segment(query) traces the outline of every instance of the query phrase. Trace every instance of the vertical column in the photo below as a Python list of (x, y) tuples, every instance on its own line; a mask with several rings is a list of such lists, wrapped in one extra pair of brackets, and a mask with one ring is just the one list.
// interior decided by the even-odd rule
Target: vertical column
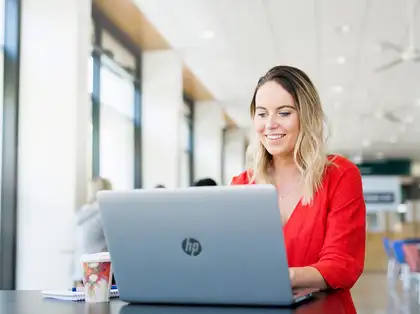
[(16, 224), (17, 210), (16, 206), (17, 202), (17, 177), (18, 127), (19, 96), (20, 48), (20, 21), (21, 3), (17, 0), (7, 0), (2, 2), (4, 7), (0, 9), (1, 18), (4, 22), (4, 39), (2, 34), (0, 34), (1, 41), (4, 43), (0, 58), (5, 67), (0, 71), (1, 76), (0, 81), (0, 85), (3, 85), (0, 94), (1, 103), (2, 107), (0, 111), (1, 138), (0, 140), (2, 149), (1, 158), (1, 188), (0, 197), (1, 201), (0, 220), (0, 290), (15, 290), (16, 241), (16, 236), (17, 228)]
[(238, 128), (230, 128), (225, 131), (224, 145), (223, 172), (224, 177), (222, 178), (224, 184), (229, 184), (234, 176), (236, 176), (245, 170), (245, 159), (246, 141), (245, 130)]
[(197, 102), (195, 105), (195, 123), (194, 146), (194, 170), (195, 180), (196, 180), (206, 177), (212, 177), (218, 184), (222, 184), (221, 172), (222, 174), (222, 130), (225, 125), (225, 120), (221, 106), (217, 102), (211, 101), (206, 101), (204, 102)]
[(142, 59), (143, 64), (142, 83), (142, 154), (143, 188), (152, 188), (157, 184), (162, 184), (170, 188), (177, 187), (178, 183), (179, 165), (179, 142), (179, 122), (181, 113), (183, 109), (182, 61), (176, 53), (170, 50), (144, 52)]
[(91, 26), (91, 2), (84, 0), (22, 0), (21, 64), (20, 83), (19, 140), (18, 173), (18, 226), (17, 249), (17, 289), (47, 289), (66, 288), (71, 284), (73, 223), (74, 211), (85, 202), (86, 184), (87, 141), (91, 116), (88, 92), (88, 60), (90, 56)]

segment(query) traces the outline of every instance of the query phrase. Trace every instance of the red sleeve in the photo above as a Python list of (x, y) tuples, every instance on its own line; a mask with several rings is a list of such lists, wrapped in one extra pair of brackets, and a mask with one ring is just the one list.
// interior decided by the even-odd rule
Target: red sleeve
[(330, 204), (327, 218), (326, 233), (324, 244), (319, 257), (319, 261), (311, 266), (317, 269), (321, 274), (330, 288), (337, 289), (341, 288), (349, 289), (354, 285), (363, 272), (365, 255), (366, 225), (366, 209), (363, 194), (361, 175), (358, 169), (354, 166), (346, 171), (339, 179), (338, 183), (330, 198)]
[(232, 182), (231, 180), (231, 185), (244, 185), (249, 183), (248, 177), (248, 173), (249, 172), (245, 171), (240, 174), (240, 175), (233, 177)]

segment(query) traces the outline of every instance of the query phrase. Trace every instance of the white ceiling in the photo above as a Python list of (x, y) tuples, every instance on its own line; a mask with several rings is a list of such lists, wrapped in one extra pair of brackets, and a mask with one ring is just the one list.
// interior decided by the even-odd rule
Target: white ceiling
[[(330, 145), (331, 151), (354, 154), (361, 153), (371, 156), (380, 153), (390, 156), (406, 156), (420, 158), (420, 63), (404, 63), (383, 73), (374, 73), (373, 69), (398, 57), (397, 53), (381, 49), (378, 43), (384, 40), (404, 46), (408, 43), (408, 0), (403, 0), (133, 0), (168, 41), (180, 54), (186, 63), (239, 125), (246, 127), (250, 123), (248, 108), (256, 82), (272, 65), (283, 64), (296, 66), (307, 72), (319, 90), (325, 111), (333, 130)], [(399, 118), (407, 122), (393, 123), (382, 117), (381, 110), (390, 111)], [(420, 49), (420, 15), (416, 14), (416, 23), (416, 46)], [(212, 39), (202, 38), (207, 31), (215, 33)], [(347, 61), (341, 65), (336, 59), (342, 55)], [(342, 32), (342, 25), (349, 25), (349, 32)], [(342, 86), (342, 92), (335, 91), (335, 86)]]

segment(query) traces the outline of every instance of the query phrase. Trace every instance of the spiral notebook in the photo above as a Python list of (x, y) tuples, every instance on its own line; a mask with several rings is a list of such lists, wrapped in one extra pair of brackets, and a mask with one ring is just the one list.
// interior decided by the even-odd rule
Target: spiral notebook
[[(62, 290), (64, 291), (42, 291), (42, 294), (43, 298), (55, 299), (59, 300), (72, 301), (80, 302), (85, 300), (85, 294), (83, 290), (77, 291), (68, 291)], [(118, 298), (119, 294), (118, 289), (111, 289), (110, 294), (110, 298)]]

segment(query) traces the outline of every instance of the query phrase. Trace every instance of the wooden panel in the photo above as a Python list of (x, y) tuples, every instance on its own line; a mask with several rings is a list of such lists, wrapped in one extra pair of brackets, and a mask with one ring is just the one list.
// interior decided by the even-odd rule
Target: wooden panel
[(385, 272), (387, 267), (388, 258), (386, 255), (383, 245), (383, 238), (387, 237), (391, 240), (399, 240), (411, 238), (418, 238), (420, 235), (420, 223), (416, 222), (403, 222), (405, 223), (398, 222), (394, 223), (392, 216), (396, 213), (385, 213), (387, 224), (386, 230), (382, 232), (367, 232), (366, 243), (366, 249), (365, 270), (368, 271)]
[(237, 126), (235, 122), (227, 115), (225, 113), (225, 120), (226, 126), (224, 127), (229, 128), (236, 128)]
[(149, 50), (170, 49), (168, 42), (163, 37), (145, 17), (134, 3), (130, 0), (94, 0), (93, 2), (101, 11), (107, 17), (121, 30), (125, 32), (132, 40), (135, 43), (144, 50)]
[(183, 71), (183, 83), (184, 91), (192, 98), (197, 101), (207, 101), (212, 100), (214, 99), (212, 95), (208, 90), (196, 77), (190, 70), (188, 67), (184, 66)]

